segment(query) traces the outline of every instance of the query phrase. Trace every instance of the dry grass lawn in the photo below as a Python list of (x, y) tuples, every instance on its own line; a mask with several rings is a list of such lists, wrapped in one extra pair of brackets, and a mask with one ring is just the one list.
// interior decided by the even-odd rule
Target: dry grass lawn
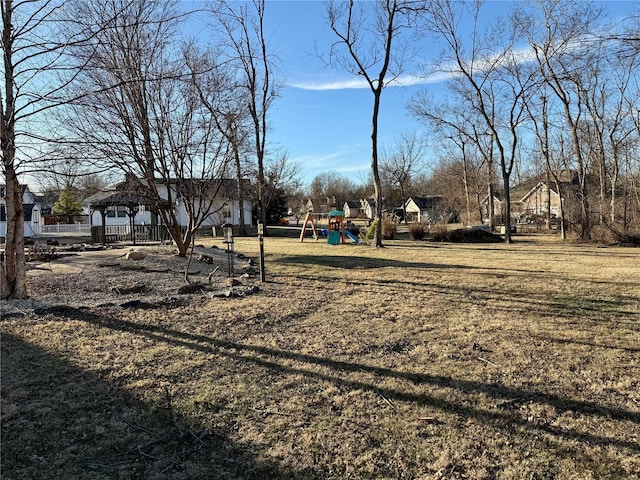
[[(518, 237), (514, 245), (467, 245), (390, 240), (383, 250), (361, 245), (332, 246), (311, 240), (265, 238), (267, 281), (258, 294), (237, 299), (192, 295), (189, 300), (127, 309), (115, 304), (70, 308), (61, 295), (58, 307), (2, 319), (2, 479), (270, 479), (640, 479), (640, 249), (567, 245), (549, 237)], [(257, 239), (236, 239), (236, 250), (255, 257), (258, 251)]]

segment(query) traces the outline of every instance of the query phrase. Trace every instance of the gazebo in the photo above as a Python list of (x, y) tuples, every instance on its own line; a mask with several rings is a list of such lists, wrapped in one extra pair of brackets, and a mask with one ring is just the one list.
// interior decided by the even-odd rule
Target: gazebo
[[(157, 209), (158, 199), (151, 198), (150, 196), (143, 193), (132, 193), (120, 191), (117, 189), (110, 191), (98, 192), (85, 200), (89, 205), (92, 228), (92, 241), (96, 243), (101, 243), (104, 245), (110, 241), (125, 240), (130, 240), (135, 246), (136, 242), (136, 230), (144, 231), (149, 239), (160, 241), (167, 238), (167, 232), (163, 225), (150, 225), (146, 226), (135, 225), (135, 217), (142, 207), (146, 207), (157, 220)], [(127, 214), (129, 221), (128, 239), (126, 239), (127, 233), (107, 235), (106, 230), (106, 224), (107, 212), (111, 210), (117, 210), (119, 207), (123, 208)], [(94, 229), (93, 220), (93, 213), (97, 211), (101, 213), (101, 225)]]

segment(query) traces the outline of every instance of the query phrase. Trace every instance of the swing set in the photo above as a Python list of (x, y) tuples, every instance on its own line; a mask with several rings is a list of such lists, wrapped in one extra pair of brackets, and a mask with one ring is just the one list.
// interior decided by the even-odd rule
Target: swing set
[[(335, 210), (328, 213), (328, 228), (326, 231), (327, 243), (331, 245), (346, 244), (345, 237), (349, 237), (354, 243), (358, 243), (359, 239), (345, 229), (345, 215), (344, 211)], [(300, 234), (300, 242), (303, 242), (307, 229), (308, 224), (313, 232), (313, 238), (317, 241), (319, 237), (318, 233), (317, 220), (323, 214), (309, 212), (306, 216)]]

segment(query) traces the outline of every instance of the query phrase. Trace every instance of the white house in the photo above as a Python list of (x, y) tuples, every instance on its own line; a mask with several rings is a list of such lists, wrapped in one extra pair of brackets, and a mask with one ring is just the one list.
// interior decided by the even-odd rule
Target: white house
[[(41, 207), (36, 200), (36, 196), (32, 193), (27, 185), (21, 185), (23, 205), (25, 215), (24, 226), (24, 234), (25, 238), (40, 236), (42, 226)], [(7, 227), (6, 208), (6, 187), (3, 183), (0, 187), (0, 237), (4, 239), (6, 236)]]
[[(152, 209), (156, 201), (141, 193), (139, 188), (131, 188), (131, 182), (125, 181), (106, 191), (99, 192), (85, 199), (84, 204), (89, 207), (91, 215), (91, 224), (98, 226), (103, 224), (102, 216), (104, 212), (104, 226), (123, 225), (150, 225), (152, 221)], [(215, 182), (217, 188), (209, 188), (212, 192), (213, 199), (206, 199), (199, 217), (203, 219), (200, 227), (205, 228), (228, 223), (235, 225), (240, 223), (241, 214), (237, 197), (236, 180), (224, 179), (219, 183)], [(177, 219), (180, 226), (186, 227), (189, 223), (189, 216), (185, 198), (177, 194), (177, 189), (171, 188), (172, 196)], [(243, 213), (245, 225), (252, 225), (252, 204), (247, 194), (244, 201)], [(168, 197), (168, 187), (164, 184), (157, 184), (156, 188), (161, 199), (166, 201)], [(199, 181), (193, 180), (187, 183), (187, 188), (197, 188)], [(196, 198), (192, 207), (197, 213), (201, 208), (200, 202)], [(213, 202), (206, 213), (205, 210), (209, 201)], [(130, 215), (134, 216), (132, 223)], [(160, 224), (161, 218), (156, 219)]]
[(360, 215), (361, 211), (361, 203), (357, 201), (346, 201), (343, 206), (343, 210), (346, 218), (356, 218)]
[(375, 215), (375, 199), (371, 198), (372, 199), (365, 199), (360, 199), (360, 208), (361, 212), (365, 214), (366, 218), (373, 219)]
[(434, 195), (435, 196), (415, 197), (410, 197), (405, 203), (405, 208), (408, 219), (405, 221), (410, 221), (414, 220), (420, 223), (429, 223), (439, 221), (443, 214), (442, 207), (442, 201), (443, 197)]

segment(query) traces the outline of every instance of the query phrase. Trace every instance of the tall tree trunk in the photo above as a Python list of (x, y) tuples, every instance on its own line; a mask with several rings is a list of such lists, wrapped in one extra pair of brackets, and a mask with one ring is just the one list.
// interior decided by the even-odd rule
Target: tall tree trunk
[(5, 257), (0, 279), (4, 284), (1, 289), (3, 298), (27, 298), (26, 267), (26, 260), (24, 252), (24, 209), (21, 189), (19, 184), (15, 167), (15, 97), (14, 86), (12, 22), (13, 5), (11, 0), (4, 0), (2, 35), (5, 91), (4, 102), (0, 91), (0, 103), (2, 107), (0, 126), (0, 145), (6, 184), (6, 238)]
[(487, 212), (489, 219), (490, 230), (493, 232), (495, 229), (495, 221), (494, 196), (495, 194), (493, 182), (493, 145), (490, 147), (489, 158), (487, 158), (488, 178), (488, 185), (487, 189), (489, 197)]
[(563, 241), (566, 240), (565, 217), (564, 204), (563, 200), (564, 196), (561, 190), (560, 183), (557, 176), (554, 175), (554, 180), (558, 195), (559, 195), (559, 213), (560, 221), (561, 237)]
[(487, 187), (488, 202), (487, 203), (487, 213), (489, 221), (490, 231), (494, 231), (495, 227), (494, 216), (494, 190), (492, 182), (490, 180)]
[[(22, 199), (22, 194), (13, 165), (13, 161), (9, 161), (5, 166), (6, 188), (6, 221), (7, 225), (6, 232), (6, 243), (4, 265), (4, 271), (6, 283), (2, 289), (5, 298), (9, 297), (23, 299), (28, 297), (26, 277), (26, 257), (24, 251), (24, 209)], [(5, 160), (9, 160), (14, 152), (3, 150)]]
[(504, 234), (505, 238), (505, 242), (508, 244), (512, 243), (511, 230), (511, 221), (510, 214), (511, 210), (510, 193), (510, 176), (505, 172), (503, 167), (503, 172), (502, 176), (504, 188), (504, 193), (505, 197), (504, 201), (505, 207), (502, 213), (503, 221), (505, 232)]
[(613, 225), (616, 219), (616, 205), (617, 201), (616, 190), (618, 182), (619, 172), (619, 148), (618, 143), (611, 138), (611, 142), (613, 147), (613, 162), (611, 175), (610, 179), (611, 183), (610, 188), (611, 195), (610, 202), (610, 221)]
[(463, 170), (463, 182), (464, 186), (466, 203), (467, 217), (467, 221), (470, 226), (471, 224), (471, 205), (469, 188), (468, 175), (468, 164), (466, 154), (465, 143), (462, 143), (462, 148)]
[(575, 121), (570, 108), (569, 102), (565, 100), (563, 104), (566, 119), (569, 125), (574, 153), (577, 163), (578, 182), (579, 190), (578, 195), (580, 203), (581, 213), (581, 221), (580, 240), (589, 240), (591, 232), (591, 226), (590, 209), (587, 188), (587, 174), (585, 166), (583, 153), (580, 147), (580, 143), (577, 124), (580, 117), (581, 106), (578, 102), (578, 113)]
[(382, 236), (382, 188), (378, 165), (378, 120), (381, 92), (381, 88), (374, 92), (374, 102), (372, 120), (372, 133), (371, 137), (372, 141), (372, 159), (371, 163), (374, 180), (374, 189), (376, 201), (376, 218), (378, 221), (375, 234), (375, 247), (383, 247)]

